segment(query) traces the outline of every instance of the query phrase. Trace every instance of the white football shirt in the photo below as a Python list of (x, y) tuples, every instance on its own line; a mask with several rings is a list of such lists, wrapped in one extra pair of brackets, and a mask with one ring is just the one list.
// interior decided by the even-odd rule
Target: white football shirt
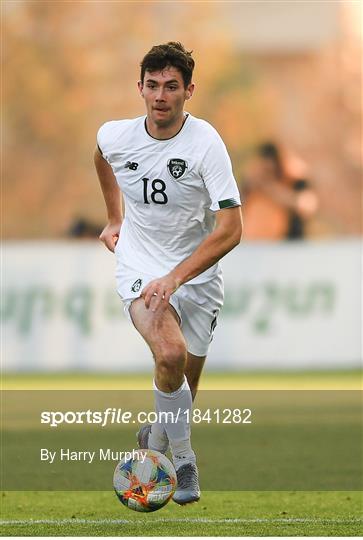
[[(124, 197), (125, 215), (115, 253), (120, 265), (157, 277), (165, 275), (190, 255), (213, 229), (215, 222), (214, 212), (221, 209), (240, 205), (239, 192), (233, 175), (231, 162), (224, 144), (216, 130), (207, 122), (188, 114), (180, 131), (170, 139), (163, 140), (155, 139), (147, 132), (145, 115), (134, 119), (105, 122), (98, 131), (97, 142), (103, 156), (111, 166)], [(220, 270), (217, 263), (188, 283), (202, 283), (212, 279)]]

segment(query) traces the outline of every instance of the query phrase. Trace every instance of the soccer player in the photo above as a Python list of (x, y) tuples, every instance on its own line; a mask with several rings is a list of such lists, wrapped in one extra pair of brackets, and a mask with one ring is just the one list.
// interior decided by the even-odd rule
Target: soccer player
[[(116, 255), (117, 290), (123, 302), (126, 313), (151, 350), (155, 363), (154, 391), (156, 412), (171, 412), (175, 421), (143, 426), (138, 433), (139, 446), (165, 453), (170, 444), (178, 482), (173, 501), (183, 504), (199, 500), (200, 496), (196, 459), (191, 443), (187, 411), (191, 411), (199, 380), (223, 300), (223, 282), (218, 261), (241, 241), (242, 223), (239, 194), (225, 146), (216, 130), (208, 123), (184, 111), (184, 103), (193, 96), (194, 86), (192, 79), (194, 61), (191, 54), (178, 41), (152, 47), (142, 60), (138, 90), (145, 103), (147, 115), (136, 118), (106, 122), (98, 131), (95, 164), (107, 208), (108, 222), (100, 236), (101, 241)], [(124, 197), (125, 213), (123, 218), (120, 198), (120, 189)]]

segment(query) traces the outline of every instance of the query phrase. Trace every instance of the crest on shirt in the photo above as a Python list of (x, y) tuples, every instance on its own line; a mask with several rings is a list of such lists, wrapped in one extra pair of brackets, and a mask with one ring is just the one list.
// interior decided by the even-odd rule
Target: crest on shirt
[(186, 161), (182, 159), (176, 158), (172, 159), (169, 159), (167, 164), (168, 170), (170, 174), (175, 180), (179, 180), (184, 174), (188, 166)]
[(134, 292), (138, 292), (140, 289), (142, 284), (142, 280), (141, 279), (137, 279), (133, 284), (131, 287), (131, 291)]

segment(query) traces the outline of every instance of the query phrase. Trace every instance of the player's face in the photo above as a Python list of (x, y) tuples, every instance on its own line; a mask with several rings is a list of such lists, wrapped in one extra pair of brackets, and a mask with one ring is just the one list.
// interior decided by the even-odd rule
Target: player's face
[(146, 71), (143, 82), (138, 83), (141, 96), (144, 98), (146, 106), (148, 119), (150, 121), (159, 128), (168, 128), (179, 122), (183, 119), (183, 112), (185, 100), (189, 99), (192, 95), (195, 86), (191, 84), (185, 89), (183, 78), (181, 72), (177, 69), (173, 67), (168, 67), (161, 71), (152, 72)]

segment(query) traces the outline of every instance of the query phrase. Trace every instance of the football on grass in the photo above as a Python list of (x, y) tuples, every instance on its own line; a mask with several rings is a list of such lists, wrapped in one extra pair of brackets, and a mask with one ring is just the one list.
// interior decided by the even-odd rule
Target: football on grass
[(124, 505), (133, 510), (140, 512), (152, 512), (158, 510), (167, 504), (175, 492), (177, 482), (175, 470), (169, 459), (161, 453), (150, 450), (140, 450), (138, 459), (121, 460), (116, 467), (114, 474), (113, 483), (116, 494), (118, 498)]

